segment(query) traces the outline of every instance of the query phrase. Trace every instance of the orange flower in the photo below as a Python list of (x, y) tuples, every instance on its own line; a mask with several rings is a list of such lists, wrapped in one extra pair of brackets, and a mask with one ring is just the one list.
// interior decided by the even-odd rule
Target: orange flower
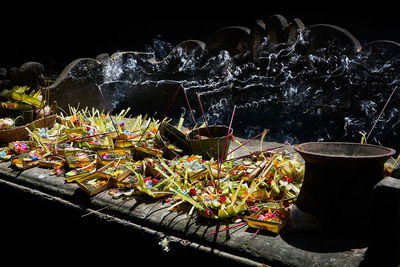
[(156, 134), (157, 130), (157, 127), (153, 127), (150, 131), (154, 134)]
[(102, 185), (106, 184), (106, 180), (101, 180), (99, 181), (98, 182), (98, 186), (102, 186)]
[(190, 162), (197, 159), (197, 157), (193, 155), (191, 156), (190, 156), (184, 161)]

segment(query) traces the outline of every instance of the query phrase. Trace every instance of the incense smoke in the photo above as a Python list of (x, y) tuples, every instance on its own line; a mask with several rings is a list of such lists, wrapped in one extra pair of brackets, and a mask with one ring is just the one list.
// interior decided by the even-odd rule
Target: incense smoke
[[(259, 53), (259, 62), (255, 63), (249, 50), (234, 56), (223, 50), (214, 55), (210, 55), (207, 50), (196, 49), (189, 53), (158, 38), (145, 52), (134, 57), (121, 53), (103, 66), (104, 85), (103, 90), (113, 87), (112, 109), (117, 111), (132, 105), (138, 107), (135, 112), (152, 114), (156, 106), (160, 109), (157, 115), (162, 116), (180, 84), (185, 88), (197, 122), (202, 123), (203, 119), (196, 98), (196, 94), (200, 95), (208, 124), (228, 124), (235, 104), (237, 108), (233, 123), (234, 135), (250, 138), (261, 132), (264, 128), (271, 129), (265, 140), (271, 141), (297, 143), (309, 141), (348, 141), (359, 142), (362, 138), (360, 132), (367, 134), (373, 125), (394, 87), (399, 84), (400, 54), (392, 57), (372, 57), (368, 50), (361, 53), (348, 53), (339, 41), (334, 40), (325, 47), (312, 49), (308, 29), (298, 34), (298, 40), (289, 44), (283, 44), (272, 52), (267, 49), (269, 40), (265, 38)], [(396, 92), (375, 128), (369, 142), (400, 148), (400, 142), (396, 140), (400, 130), (400, 114), (398, 109), (400, 100), (400, 92)], [(185, 119), (185, 126), (193, 127), (193, 123), (183, 93), (179, 92), (168, 115), (177, 120), (182, 115)]]

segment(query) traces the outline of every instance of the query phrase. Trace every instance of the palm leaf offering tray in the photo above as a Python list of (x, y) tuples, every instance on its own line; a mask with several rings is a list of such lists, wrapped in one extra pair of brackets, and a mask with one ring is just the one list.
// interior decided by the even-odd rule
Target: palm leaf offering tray
[(130, 130), (126, 130), (121, 134), (116, 137), (115, 145), (114, 143), (115, 148), (134, 148), (136, 144), (144, 139), (140, 131), (134, 130), (136, 131), (132, 132)]
[(98, 150), (97, 152), (97, 156), (100, 165), (106, 165), (110, 162), (114, 161), (122, 163), (125, 163), (130, 162), (130, 152), (129, 150), (121, 149), (110, 149), (106, 150)]
[(172, 193), (169, 188), (172, 182), (170, 179), (160, 179), (148, 177), (144, 177), (140, 174), (139, 173), (135, 173), (137, 180), (137, 182), (136, 187), (138, 191), (153, 198), (161, 198), (167, 196), (172, 195)]
[(61, 168), (66, 162), (64, 158), (59, 156), (49, 156), (44, 158), (39, 162), (39, 166), (46, 167), (54, 169), (55, 168)]
[(248, 222), (249, 227), (268, 230), (277, 234), (284, 228), (288, 221), (289, 215), (289, 211), (282, 209), (267, 208), (263, 208), (258, 211), (250, 216), (246, 217)]
[(11, 163), (13, 165), (20, 169), (26, 169), (34, 167), (39, 165), (42, 158), (41, 152), (38, 150), (31, 150), (30, 152), (24, 153), (19, 154), (17, 157), (12, 158)]
[(83, 129), (85, 128), (82, 127), (80, 128), (65, 129), (65, 132), (70, 141), (81, 142), (85, 142), (91, 140), (91, 136), (90, 133)]
[(3, 147), (1, 148), (0, 149), (0, 162), (6, 161), (10, 160), (13, 155), (15, 155), (14, 149), (13, 151), (11, 148), (7, 147)]
[(76, 180), (76, 182), (82, 190), (86, 192), (88, 195), (92, 196), (97, 194), (111, 187), (113, 183), (109, 175), (100, 172), (96, 172), (88, 175)]
[(65, 181), (69, 183), (77, 180), (78, 179), (83, 177), (96, 171), (97, 169), (95, 162), (92, 162), (92, 163), (80, 168), (73, 168), (73, 169), (68, 171), (64, 174), (65, 178)]
[(29, 94), (30, 88), (26, 86), (15, 86), (10, 90), (3, 90), (0, 95), (0, 97), (6, 98), (9, 100), (6, 102), (1, 102), (1, 107), (7, 109), (13, 109), (26, 110), (34, 108), (39, 108), (43, 105), (43, 101), (39, 98), (41, 93), (40, 90), (32, 90)]
[(17, 141), (9, 143), (9, 148), (10, 148), (15, 151), (15, 153), (19, 154), (24, 153), (26, 153), (36, 148), (37, 147), (35, 143), (30, 141)]
[(14, 152), (18, 155), (11, 158), (11, 164), (20, 169), (26, 169), (38, 166), (42, 157), (45, 152), (37, 148), (36, 144), (34, 142), (24, 141), (14, 141), (16, 142), (11, 142), (8, 147), (14, 151)]
[(106, 167), (107, 168), (102, 168), (102, 172), (108, 175), (110, 175), (111, 179), (116, 180), (114, 181), (119, 182), (123, 180), (128, 176), (132, 174), (132, 170), (136, 171), (140, 173), (142, 172), (142, 165), (134, 162), (129, 161), (125, 162), (117, 161), (116, 162), (112, 162), (112, 164), (109, 163), (105, 165)]
[(69, 150), (71, 151), (66, 151), (64, 152), (65, 158), (70, 168), (84, 167), (90, 164), (94, 161), (96, 161), (96, 154), (90, 151), (86, 150)]
[(162, 157), (163, 155), (163, 154), (162, 150), (155, 147), (154, 148), (154, 144), (150, 144), (152, 145), (147, 145), (143, 146), (143, 145), (131, 148), (131, 152), (132, 156), (137, 158), (154, 157)]
[(128, 138), (125, 138), (121, 139), (116, 139), (116, 141), (114, 145), (115, 148), (134, 148), (135, 146), (135, 141), (129, 140)]
[(51, 142), (47, 144), (46, 145), (48, 149), (52, 154), (53, 155), (55, 155), (63, 157), (65, 156), (65, 151), (72, 150), (73, 150), (73, 147), (71, 143), (67, 142), (59, 143)]
[[(288, 154), (282, 146), (274, 148), (262, 149), (262, 138), (260, 144), (260, 149), (235, 158), (232, 152), (246, 144), (243, 144), (231, 151), (229, 145), (233, 137), (230, 127), (226, 130), (228, 136), (219, 136), (217, 150), (207, 154), (204, 150), (200, 155), (190, 152), (190, 138), (184, 133), (167, 123), (167, 120), (160, 121), (140, 115), (132, 118), (126, 118), (127, 109), (114, 116), (94, 109), (84, 109), (80, 110), (70, 107), (70, 115), (61, 117), (52, 128), (35, 128), (29, 132), (29, 140), (11, 142), (0, 151), (3, 160), (9, 160), (18, 167), (24, 169), (39, 165), (50, 169), (51, 173), (64, 177), (67, 183), (77, 184), (78, 188), (91, 196), (107, 191), (113, 198), (142, 196), (157, 199), (172, 199), (171, 211), (183, 207), (189, 208), (190, 213), (196, 212), (200, 217), (216, 220), (224, 220), (247, 216), (251, 228), (253, 224), (261, 228), (266, 222), (251, 223), (256, 213), (267, 208), (281, 210), (295, 202), (300, 190), (304, 174), (304, 164), (298, 160), (296, 155)], [(207, 143), (207, 137), (203, 134), (200, 139)], [(162, 134), (158, 132), (158, 127), (163, 124)], [(163, 142), (157, 141), (160, 136)], [(168, 153), (170, 149), (176, 153)]]
[(115, 188), (124, 189), (133, 189), (132, 193), (133, 192), (135, 192), (135, 190), (133, 190), (137, 188), (138, 179), (134, 176), (129, 174), (128, 175), (124, 177), (120, 180), (115, 181), (114, 184), (117, 187)]
[[(148, 158), (143, 159), (143, 168), (135, 170), (130, 166), (128, 166), (132, 171), (137, 181), (136, 187), (138, 191), (153, 198), (160, 198), (171, 195), (172, 193), (169, 188), (173, 181), (173, 179), (163, 171), (160, 172), (157, 167), (160, 163), (160, 158), (159, 160)], [(141, 170), (142, 172), (138, 171)]]

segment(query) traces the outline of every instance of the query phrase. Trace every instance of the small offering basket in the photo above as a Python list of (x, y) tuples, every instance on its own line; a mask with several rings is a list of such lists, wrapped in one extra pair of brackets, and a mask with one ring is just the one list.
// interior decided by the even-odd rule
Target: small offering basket
[(85, 176), (77, 180), (76, 181), (76, 182), (82, 190), (86, 192), (89, 196), (92, 196), (97, 194), (113, 186), (113, 182), (110, 178), (110, 176), (104, 173), (100, 172), (95, 172), (95, 173)]
[(92, 162), (92, 163), (82, 168), (76, 168), (70, 171), (65, 174), (65, 181), (68, 183), (72, 182), (83, 177), (88, 175), (96, 171), (96, 166), (95, 162)]
[(39, 161), (39, 166), (43, 167), (54, 168), (52, 169), (63, 166), (66, 162), (64, 158), (57, 156), (49, 156)]
[(141, 146), (137, 145), (139, 146), (130, 149), (132, 156), (132, 158), (137, 159), (143, 159), (149, 157), (161, 157), (163, 156), (163, 152), (160, 150), (155, 148), (143, 146)]
[[(121, 181), (131, 174), (132, 172), (129, 166), (130, 165), (132, 165), (128, 162), (129, 163), (121, 163), (113, 162), (113, 164), (110, 163), (101, 168), (102, 169), (101, 172), (105, 174), (110, 175), (111, 179), (112, 179), (116, 182), (120, 182)], [(108, 167), (108, 168), (105, 167), (109, 166)]]
[[(249, 221), (248, 222), (249, 227), (267, 230), (275, 233), (278, 234), (284, 227), (287, 224), (290, 212), (284, 209), (280, 209), (268, 208), (264, 207), (257, 212), (245, 218)], [(266, 214), (266, 213), (273, 214), (277, 217), (271, 219), (267, 219), (265, 220), (259, 219), (261, 215)]]
[(25, 160), (23, 156), (25, 154), (21, 154), (20, 156), (12, 158), (11, 163), (11, 164), (20, 169), (24, 170), (38, 166), (40, 162), (39, 160)]
[(136, 143), (140, 140), (141, 135), (139, 134), (125, 134), (123, 133), (116, 137), (116, 139), (114, 145), (115, 148), (134, 148)]
[(97, 153), (97, 157), (98, 161), (101, 166), (105, 166), (111, 162), (118, 162), (122, 164), (129, 162), (131, 157), (130, 156), (130, 152), (129, 150), (121, 149), (110, 149), (106, 150), (98, 150)]
[(79, 142), (86, 142), (91, 140), (91, 138), (89, 132), (85, 131), (84, 128), (80, 127), (81, 128), (77, 128), (65, 129), (65, 132), (70, 141)]
[(119, 188), (136, 188), (137, 183), (138, 179), (134, 176), (132, 175), (128, 175), (123, 178), (124, 179), (118, 180), (114, 180), (114, 185)]
[(93, 154), (93, 152), (84, 150), (71, 150), (67, 151), (64, 151), (65, 158), (70, 168), (81, 168), (91, 164), (92, 162), (96, 160), (96, 154)]
[(37, 148), (36, 144), (30, 141), (13, 141), (15, 142), (10, 142), (8, 146), (9, 146), (10, 150), (11, 148), (15, 153), (19, 154), (26, 153), (36, 148)]

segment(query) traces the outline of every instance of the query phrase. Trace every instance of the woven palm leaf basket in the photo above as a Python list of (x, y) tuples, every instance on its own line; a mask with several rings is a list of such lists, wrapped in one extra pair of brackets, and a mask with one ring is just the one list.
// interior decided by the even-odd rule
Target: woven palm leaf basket
[(58, 120), (58, 116), (56, 115), (51, 115), (40, 119), (38, 119), (27, 124), (22, 126), (16, 127), (10, 129), (0, 130), (0, 143), (6, 144), (14, 141), (18, 141), (25, 140), (29, 139), (29, 133), (26, 128), (28, 128), (31, 132), (35, 128), (44, 128), (42, 127), (52, 128), (57, 120)]

